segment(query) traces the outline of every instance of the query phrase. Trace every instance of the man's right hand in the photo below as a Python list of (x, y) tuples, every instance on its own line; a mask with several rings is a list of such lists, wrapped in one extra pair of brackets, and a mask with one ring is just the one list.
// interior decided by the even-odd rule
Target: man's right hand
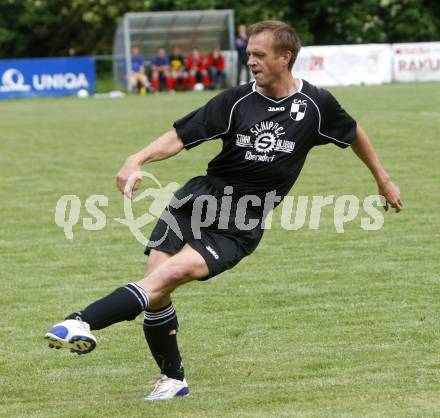
[(137, 190), (142, 179), (142, 174), (141, 172), (143, 164), (149, 163), (166, 159), (180, 152), (184, 148), (183, 143), (177, 134), (176, 130), (173, 128), (162, 135), (146, 147), (135, 154), (129, 156), (117, 175), (116, 180), (116, 185), (119, 191), (131, 199), (133, 193)]
[(142, 180), (142, 176), (141, 172), (142, 166), (139, 162), (139, 160), (133, 156), (129, 156), (126, 161), (118, 173), (116, 179), (116, 183), (117, 189), (131, 199), (132, 194), (138, 189), (139, 185)]

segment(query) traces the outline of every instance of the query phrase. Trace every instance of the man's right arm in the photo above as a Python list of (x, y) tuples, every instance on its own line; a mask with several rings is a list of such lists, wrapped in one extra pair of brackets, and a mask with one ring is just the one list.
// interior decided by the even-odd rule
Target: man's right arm
[(203, 106), (191, 112), (174, 123), (175, 128), (165, 133), (149, 145), (137, 153), (132, 155), (128, 158), (119, 172), (116, 179), (117, 189), (128, 196), (137, 190), (139, 184), (142, 179), (141, 170), (143, 164), (166, 159), (180, 152), (183, 148), (190, 149), (206, 141), (215, 139), (221, 137), (228, 132), (231, 126), (232, 114), (235, 104), (240, 99), (236, 89), (229, 89), (212, 98)]
[[(149, 163), (166, 159), (180, 152), (183, 148), (183, 143), (175, 129), (171, 129), (171, 130), (162, 135), (143, 149), (133, 155), (129, 156), (117, 175), (116, 184), (119, 191), (128, 195), (137, 190), (139, 184), (142, 179), (142, 176), (140, 172), (143, 164)], [(131, 178), (129, 190), (125, 190), (127, 183)]]

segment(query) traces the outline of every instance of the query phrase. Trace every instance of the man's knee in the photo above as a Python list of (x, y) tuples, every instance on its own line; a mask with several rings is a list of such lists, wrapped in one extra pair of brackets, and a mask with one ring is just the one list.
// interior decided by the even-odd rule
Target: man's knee
[(147, 263), (146, 270), (144, 277), (146, 277), (150, 274), (162, 264), (167, 261), (173, 255), (159, 250), (151, 249), (148, 259)]
[(165, 281), (174, 287), (178, 286), (194, 279), (196, 274), (195, 269), (190, 264), (173, 261), (169, 260), (171, 261), (166, 265), (166, 269), (165, 276), (166, 277)]
[(153, 307), (165, 297), (169, 296), (176, 288), (192, 280), (192, 269), (180, 263), (171, 262), (169, 260), (162, 264), (156, 269), (142, 279), (138, 283), (148, 294)]
[(170, 294), (178, 287), (190, 281), (207, 277), (209, 273), (209, 269), (202, 255), (186, 244), (181, 251), (166, 260), (155, 269), (148, 274), (138, 283), (149, 295), (152, 303), (154, 304), (165, 296)]
[(193, 250), (184, 249), (183, 251), (169, 258), (144, 277), (140, 284), (146, 289), (151, 289), (170, 292), (179, 286), (192, 280), (198, 279), (206, 277), (209, 273), (208, 267), (205, 261), (201, 255)]

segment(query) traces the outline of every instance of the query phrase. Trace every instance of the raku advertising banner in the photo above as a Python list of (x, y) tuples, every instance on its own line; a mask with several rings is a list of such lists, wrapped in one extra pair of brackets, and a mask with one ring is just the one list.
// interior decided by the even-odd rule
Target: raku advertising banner
[(75, 95), (79, 90), (83, 89), (93, 92), (95, 91), (96, 77), (96, 71), (95, 59), (92, 57), (76, 57), (72, 58), (48, 58), (28, 59), (0, 60), (0, 99), (5, 98), (14, 98), (38, 96), (56, 96)]
[(440, 42), (432, 42), (428, 43), (414, 43), (392, 44), (393, 56), (393, 79), (400, 82), (433, 81), (440, 81)]

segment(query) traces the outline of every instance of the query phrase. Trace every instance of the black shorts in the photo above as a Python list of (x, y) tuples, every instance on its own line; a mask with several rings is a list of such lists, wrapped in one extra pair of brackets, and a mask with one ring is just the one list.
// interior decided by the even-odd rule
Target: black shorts
[[(256, 249), (263, 235), (263, 230), (261, 226), (261, 214), (250, 207), (246, 209), (245, 223), (258, 221), (258, 226), (251, 229), (238, 228), (235, 221), (238, 197), (232, 194), (231, 210), (225, 210), (222, 201), (224, 190), (214, 178), (201, 175), (190, 180), (176, 192), (175, 196), (162, 214), (153, 230), (145, 251), (148, 256), (152, 248), (171, 254), (178, 253), (186, 243), (200, 253), (206, 262), (209, 270), (209, 275), (201, 280), (209, 279), (236, 265), (240, 260), (249, 255)], [(204, 196), (214, 197), (217, 205), (211, 204), (210, 210)], [(200, 216), (194, 217), (193, 212), (199, 213), (195, 208), (202, 209)], [(185, 203), (181, 203), (185, 199)]]

